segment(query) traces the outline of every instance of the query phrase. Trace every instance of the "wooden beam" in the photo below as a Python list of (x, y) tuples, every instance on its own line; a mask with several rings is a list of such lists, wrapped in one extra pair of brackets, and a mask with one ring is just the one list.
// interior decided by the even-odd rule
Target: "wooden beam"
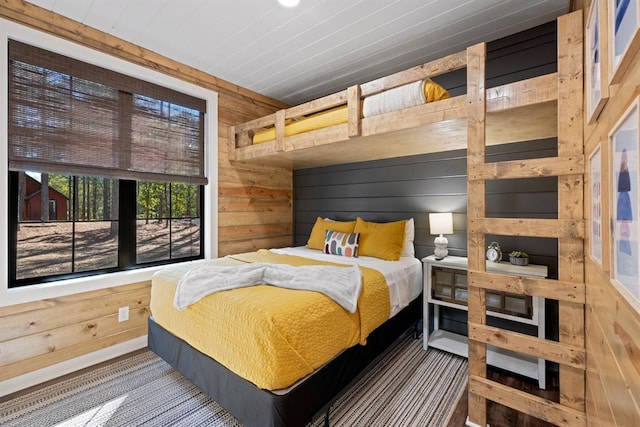
[[(583, 100), (584, 26), (582, 10), (558, 18), (558, 156), (572, 156), (584, 154), (583, 130), (584, 126)], [(560, 280), (584, 283), (584, 235), (563, 235), (558, 239), (558, 275)], [(584, 216), (584, 174), (562, 176), (558, 178), (558, 220), (565, 221), (581, 220)], [(559, 343), (569, 346), (585, 347), (585, 314), (584, 305), (570, 302), (559, 301)], [(586, 380), (584, 371), (571, 366), (560, 365), (560, 403), (583, 412), (585, 412)]]
[(531, 105), (535, 105), (543, 103), (552, 103), (556, 104), (558, 87), (557, 76), (557, 72), (548, 74), (506, 84), (487, 89), (487, 112), (493, 112)]
[(276, 140), (275, 148), (277, 152), (281, 152), (285, 151), (285, 110), (278, 110), (275, 114), (275, 125), (276, 135), (275, 142)]
[(561, 364), (570, 366), (584, 370), (586, 369), (586, 353), (584, 347), (579, 347), (567, 346), (559, 343), (534, 336), (506, 330), (505, 329), (469, 322), (468, 338), (505, 349), (533, 356)]
[(235, 160), (239, 161), (250, 160), (256, 158), (262, 157), (276, 152), (276, 141), (272, 140), (264, 143), (254, 145), (237, 147), (235, 151)]
[(531, 159), (489, 163), (481, 165), (474, 165), (468, 168), (468, 180), (531, 178), (566, 175), (584, 173), (584, 156), (580, 155), (574, 156)]
[(291, 118), (295, 118), (346, 104), (348, 99), (348, 90), (342, 90), (342, 91), (332, 94), (286, 109), (286, 114), (285, 118), (289, 119)]
[[(478, 165), (484, 164), (486, 147), (486, 95), (485, 84), (486, 44), (478, 44), (467, 49), (467, 162), (468, 168)], [(484, 181), (469, 181), (467, 189), (467, 215), (468, 221), (477, 220), (486, 216), (486, 201), (485, 197), (486, 187)], [(482, 271), (486, 270), (484, 235), (480, 232), (472, 232), (468, 229), (468, 268), (477, 271)], [(469, 375), (480, 377), (486, 377), (487, 367), (487, 344), (469, 339), (468, 344)], [(468, 321), (478, 324), (486, 324), (486, 294), (483, 289), (473, 286), (468, 286)], [(485, 426), (487, 419), (486, 398), (480, 393), (475, 393), (469, 390), (468, 401), (469, 420), (477, 425)]]
[(228, 131), (228, 158), (232, 161), (236, 159), (236, 149), (238, 146), (236, 140), (237, 137), (236, 130), (235, 126), (229, 126)]
[(474, 394), (486, 396), (490, 400), (529, 415), (554, 424), (565, 427), (586, 425), (586, 413), (562, 405), (555, 402), (526, 393), (484, 378), (474, 376), (470, 376), (469, 383), (469, 392)]
[(469, 270), (468, 275), (469, 284), (475, 286), (488, 290), (492, 290), (546, 298), (555, 300), (579, 303), (583, 304), (585, 301), (585, 284), (568, 281), (562, 281), (526, 276), (518, 276)]
[(246, 132), (250, 130), (254, 130), (256, 129), (275, 125), (276, 118), (276, 114), (274, 113), (262, 117), (239, 124), (235, 125), (236, 131), (238, 133)]
[(467, 51), (461, 51), (414, 67), (410, 69), (393, 74), (362, 84), (361, 87), (363, 97), (378, 93), (405, 84), (454, 71), (463, 68), (467, 65)]
[(553, 238), (568, 238), (583, 239), (585, 234), (585, 225), (584, 220), (578, 219), (521, 219), (499, 218), (478, 218), (478, 219), (468, 219), (468, 233), (477, 233), (516, 236), (546, 237)]
[(347, 93), (347, 105), (348, 111), (347, 115), (348, 123), (348, 134), (349, 138), (359, 137), (362, 133), (361, 104), (361, 91), (359, 85), (355, 85), (348, 88)]

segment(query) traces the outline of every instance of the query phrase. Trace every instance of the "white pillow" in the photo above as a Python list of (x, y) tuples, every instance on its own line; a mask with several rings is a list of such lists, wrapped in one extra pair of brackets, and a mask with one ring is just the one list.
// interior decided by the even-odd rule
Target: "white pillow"
[[(415, 249), (414, 245), (415, 231), (414, 218), (410, 218), (406, 221), (405, 230), (405, 239), (402, 252), (400, 256), (403, 257), (415, 257)], [(335, 221), (334, 219), (328, 218), (324, 218), (325, 221)]]
[(420, 80), (415, 82), (406, 84), (365, 98), (363, 104), (363, 117), (370, 117), (376, 115), (420, 105), (426, 103), (425, 88), (425, 80)]
[(415, 251), (414, 244), (415, 232), (414, 219), (410, 218), (406, 221), (405, 232), (405, 239), (403, 249), (400, 257), (415, 257)]

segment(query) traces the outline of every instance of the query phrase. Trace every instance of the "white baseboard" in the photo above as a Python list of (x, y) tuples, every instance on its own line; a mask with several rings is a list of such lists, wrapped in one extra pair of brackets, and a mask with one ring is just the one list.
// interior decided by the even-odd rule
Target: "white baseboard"
[[(468, 416), (465, 423), (465, 425), (468, 427), (482, 427), (480, 425), (470, 421)], [(487, 423), (487, 427), (490, 427), (489, 423), (488, 425)]]
[(142, 348), (147, 347), (147, 335), (128, 341), (94, 352), (81, 356), (41, 369), (0, 382), (0, 396), (5, 396), (45, 382), (82, 369), (114, 358)]

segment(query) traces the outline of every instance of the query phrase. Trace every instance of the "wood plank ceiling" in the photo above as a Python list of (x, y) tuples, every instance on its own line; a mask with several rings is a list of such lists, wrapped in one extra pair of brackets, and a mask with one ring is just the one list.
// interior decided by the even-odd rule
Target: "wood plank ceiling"
[(296, 8), (284, 8), (274, 0), (30, 0), (29, 2), (148, 49), (230, 82), (293, 105), (341, 90), (353, 84), (362, 83), (461, 50), (480, 41), (490, 41), (547, 22), (568, 11), (569, 0), (351, 0), (302, 0)]

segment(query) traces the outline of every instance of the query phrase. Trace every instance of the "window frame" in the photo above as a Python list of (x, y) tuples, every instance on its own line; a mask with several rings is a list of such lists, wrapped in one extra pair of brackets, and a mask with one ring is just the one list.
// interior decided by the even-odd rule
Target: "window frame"
[[(201, 98), (207, 102), (207, 113), (205, 117), (205, 173), (209, 182), (204, 188), (204, 210), (202, 218), (206, 225), (202, 250), (206, 259), (217, 257), (217, 222), (218, 200), (217, 196), (218, 178), (217, 170), (218, 156), (218, 96), (216, 92), (139, 65), (46, 33), (0, 18), (0, 87), (8, 89), (8, 40), (13, 39), (106, 68)], [(69, 279), (52, 282), (45, 282), (19, 287), (9, 288), (9, 257), (7, 256), (10, 242), (9, 236), (14, 235), (9, 228), (8, 203), (5, 203), (5, 209), (0, 210), (0, 228), (10, 233), (0, 233), (0, 251), (6, 255), (0, 258), (0, 307), (95, 290), (149, 280), (155, 271), (159, 270), (163, 265)], [(4, 141), (8, 141), (8, 106), (7, 95), (0, 98), (0, 137)], [(6, 144), (0, 144), (0, 176), (8, 177), (8, 152)], [(10, 197), (7, 179), (1, 179), (0, 184), (0, 197), (6, 201)]]
[[(93, 277), (98, 275), (131, 270), (154, 266), (161, 266), (197, 260), (204, 257), (203, 250), (204, 236), (207, 231), (206, 223), (201, 220), (199, 245), (201, 249), (199, 254), (194, 256), (142, 262), (137, 261), (137, 220), (137, 212), (128, 208), (136, 203), (137, 195), (137, 181), (125, 179), (113, 180), (119, 187), (119, 211), (117, 221), (118, 225), (117, 254), (117, 265), (93, 270), (85, 270), (54, 274), (38, 277), (29, 277), (18, 279), (15, 274), (18, 259), (17, 228), (21, 221), (9, 221), (10, 239), (9, 250), (8, 289), (14, 289), (39, 283), (60, 282), (69, 279), (84, 277)], [(18, 171), (10, 171), (8, 176), (10, 199), (8, 203), (11, 217), (18, 217)], [(200, 204), (198, 211), (204, 212), (204, 185), (192, 184), (198, 186)], [(87, 221), (74, 220), (75, 224)], [(171, 221), (176, 218), (164, 218)], [(72, 250), (75, 254), (76, 249), (72, 246)], [(54, 217), (52, 222), (58, 222)], [(74, 198), (79, 197), (75, 193)]]

